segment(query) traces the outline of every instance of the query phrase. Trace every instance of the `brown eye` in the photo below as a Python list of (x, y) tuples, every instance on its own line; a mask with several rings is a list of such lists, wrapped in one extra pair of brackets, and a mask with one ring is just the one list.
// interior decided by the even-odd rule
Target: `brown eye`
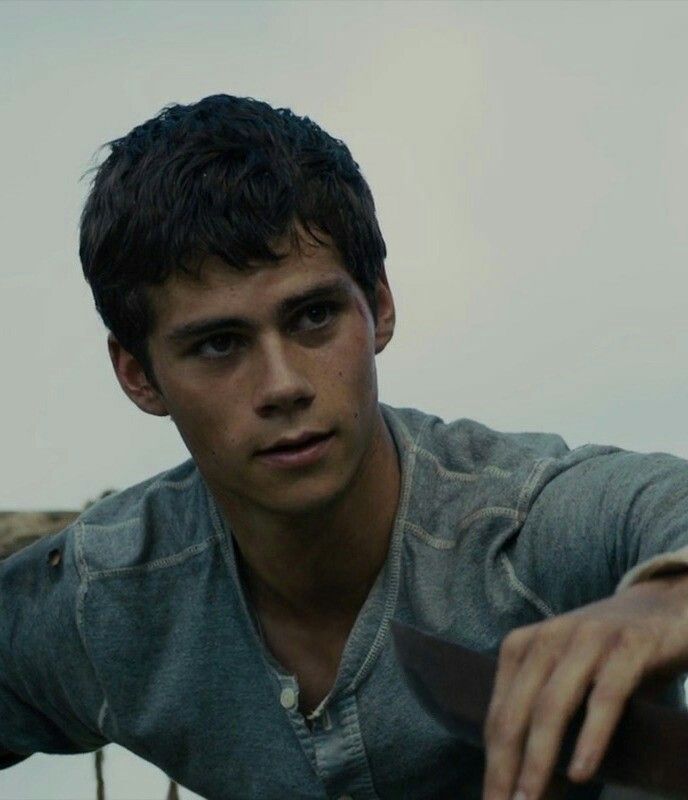
[(232, 354), (237, 347), (236, 337), (229, 334), (216, 334), (199, 343), (195, 349), (198, 354), (207, 358), (221, 358)]
[(336, 306), (332, 303), (318, 303), (307, 307), (300, 316), (298, 321), (297, 328), (302, 331), (316, 330), (328, 324), (334, 316), (336, 311)]

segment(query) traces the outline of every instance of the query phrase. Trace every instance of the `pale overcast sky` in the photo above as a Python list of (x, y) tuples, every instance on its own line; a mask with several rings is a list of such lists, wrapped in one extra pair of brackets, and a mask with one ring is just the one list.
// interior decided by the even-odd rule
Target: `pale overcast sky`
[[(4, 265), (0, 275), (2, 325), (4, 478), (0, 487), (0, 509), (76, 508), (108, 487), (124, 488), (188, 457), (171, 422), (142, 415), (120, 392), (106, 357), (105, 336), (77, 261), (77, 223), (88, 182), (81, 179), (103, 142), (122, 135), (172, 102), (189, 102), (220, 92), (257, 97), (309, 116), (347, 142), (372, 187), (389, 253), (387, 269), (399, 313), (395, 339), (379, 360), (381, 399), (393, 405), (418, 407), (448, 419), (468, 416), (500, 430), (539, 430), (560, 432), (571, 446), (593, 441), (688, 456), (688, 404), (686, 307), (688, 238), (688, 2), (646, 2), (255, 2), (7, 2), (0, 2), (0, 90), (2, 122), (0, 228)], [(0, 775), (0, 800), (90, 800), (95, 796), (91, 757), (36, 757)], [(115, 746), (105, 750), (110, 800), (163, 800), (165, 777)]]

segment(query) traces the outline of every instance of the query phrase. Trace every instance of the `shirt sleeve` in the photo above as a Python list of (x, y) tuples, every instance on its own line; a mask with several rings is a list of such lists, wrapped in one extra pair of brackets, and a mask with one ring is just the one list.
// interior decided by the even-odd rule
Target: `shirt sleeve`
[(8, 767), (35, 752), (66, 754), (93, 751), (107, 742), (97, 726), (98, 713), (103, 698), (79, 634), (77, 622), (77, 604), (80, 581), (74, 557), (72, 530), (68, 530), (41, 540), (0, 563), (0, 768)]
[(538, 602), (542, 610), (553, 615), (600, 599), (656, 575), (688, 568), (688, 460), (664, 453), (642, 454), (623, 450), (587, 445), (570, 452), (564, 457), (543, 462), (539, 480), (535, 484), (521, 529), (505, 552), (513, 574), (513, 581)]
[(688, 570), (688, 546), (679, 549), (672, 553), (660, 554), (638, 565), (625, 574), (616, 589), (617, 593), (637, 583), (657, 577), (680, 573)]

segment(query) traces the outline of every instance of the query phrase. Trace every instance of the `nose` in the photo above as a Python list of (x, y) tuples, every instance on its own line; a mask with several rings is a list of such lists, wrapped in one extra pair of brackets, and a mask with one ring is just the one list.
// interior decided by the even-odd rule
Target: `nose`
[(308, 408), (315, 396), (315, 391), (307, 377), (297, 355), (294, 351), (295, 345), (283, 341), (280, 336), (265, 339), (260, 348), (260, 356), (256, 365), (257, 373), (254, 392), (254, 408), (259, 415), (265, 417), (281, 412), (286, 413), (299, 409)]

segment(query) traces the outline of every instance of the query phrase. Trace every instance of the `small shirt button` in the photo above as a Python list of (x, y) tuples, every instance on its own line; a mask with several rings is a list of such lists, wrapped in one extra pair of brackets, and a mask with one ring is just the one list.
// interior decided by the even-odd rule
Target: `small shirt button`
[(283, 708), (288, 709), (293, 708), (296, 703), (296, 694), (293, 688), (287, 687), (282, 690), (280, 697), (280, 702)]

